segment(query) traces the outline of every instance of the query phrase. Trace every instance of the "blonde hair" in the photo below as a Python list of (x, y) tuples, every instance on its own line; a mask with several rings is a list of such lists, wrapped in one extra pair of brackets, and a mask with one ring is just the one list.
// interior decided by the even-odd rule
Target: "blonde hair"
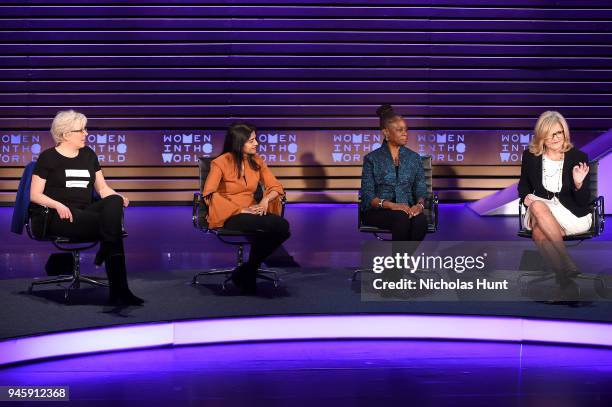
[(54, 118), (51, 127), (50, 132), (57, 146), (64, 140), (64, 134), (68, 133), (76, 129), (80, 129), (84, 128), (87, 122), (86, 116), (71, 109), (72, 110), (59, 111)]
[(553, 111), (546, 111), (540, 115), (534, 129), (534, 136), (529, 145), (529, 151), (534, 155), (539, 156), (543, 154), (545, 150), (545, 146), (544, 143), (547, 137), (551, 136), (551, 130), (554, 125), (558, 124), (562, 127), (564, 140), (563, 141), (562, 152), (566, 152), (571, 149), (573, 145), (570, 140), (570, 136), (569, 127), (566, 120), (559, 112)]

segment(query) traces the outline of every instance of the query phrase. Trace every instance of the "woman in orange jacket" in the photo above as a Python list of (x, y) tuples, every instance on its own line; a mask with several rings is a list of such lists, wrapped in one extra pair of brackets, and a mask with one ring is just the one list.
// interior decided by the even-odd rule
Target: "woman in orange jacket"
[[(289, 223), (281, 215), (282, 207), (281, 198), (284, 194), (283, 187), (260, 157), (256, 154), (257, 148), (256, 129), (247, 123), (236, 123), (229, 128), (225, 138), (224, 153), (212, 161), (210, 172), (206, 180), (202, 193), (209, 207), (208, 222), (210, 228), (223, 228), (255, 233), (251, 246), (249, 260), (235, 270), (231, 280), (244, 292), (254, 293), (256, 289), (256, 274), (262, 263), (278, 247), (290, 237)], [(254, 196), (260, 182), (264, 187), (263, 197), (258, 203)]]

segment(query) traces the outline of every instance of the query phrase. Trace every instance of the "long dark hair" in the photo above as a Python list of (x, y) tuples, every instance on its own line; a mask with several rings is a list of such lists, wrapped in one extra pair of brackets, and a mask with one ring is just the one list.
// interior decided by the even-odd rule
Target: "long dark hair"
[[(223, 153), (230, 153), (234, 159), (236, 166), (238, 177), (242, 177), (242, 166), (243, 148), (245, 144), (249, 139), (252, 133), (256, 131), (256, 127), (247, 123), (240, 122), (234, 123), (228, 128), (224, 142)], [(247, 155), (247, 158), (249, 165), (253, 170), (257, 171), (261, 168), (255, 161), (252, 155)]]

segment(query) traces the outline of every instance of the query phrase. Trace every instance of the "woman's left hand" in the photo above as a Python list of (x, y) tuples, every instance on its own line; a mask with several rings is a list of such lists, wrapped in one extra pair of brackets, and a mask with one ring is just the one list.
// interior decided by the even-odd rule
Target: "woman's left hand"
[(582, 162), (577, 165), (573, 167), (573, 171), (572, 172), (574, 183), (577, 189), (580, 189), (582, 186), (582, 184), (589, 171), (589, 166), (585, 163), (582, 163)]
[(411, 218), (412, 217), (419, 215), (422, 211), (423, 209), (421, 205), (417, 204), (412, 206), (411, 206), (409, 211), (410, 211)]
[(257, 205), (254, 205), (250, 207), (255, 213), (256, 214), (262, 216), (267, 214), (269, 202), (267, 198), (263, 198)]

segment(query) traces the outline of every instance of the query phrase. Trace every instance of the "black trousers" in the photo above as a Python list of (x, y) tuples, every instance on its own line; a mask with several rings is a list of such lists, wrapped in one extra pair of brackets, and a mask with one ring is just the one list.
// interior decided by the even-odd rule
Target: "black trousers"
[(423, 213), (411, 218), (405, 212), (397, 210), (372, 208), (367, 210), (363, 215), (364, 223), (366, 224), (391, 230), (393, 241), (420, 241), (424, 240), (427, 230), (427, 219)]
[[(411, 218), (405, 212), (398, 210), (372, 208), (367, 210), (363, 215), (366, 224), (391, 230), (392, 236), (392, 241), (391, 247), (393, 255), (397, 253), (406, 253), (411, 256), (417, 250), (420, 243), (425, 237), (427, 230), (427, 219), (423, 213)], [(385, 281), (400, 281), (402, 274), (394, 270), (386, 270), (384, 276)], [(400, 243), (411, 241), (415, 243)]]
[(50, 211), (47, 227), (47, 235), (61, 236), (86, 241), (100, 241), (104, 250), (106, 255), (124, 255), (124, 250), (122, 238), (123, 230), (123, 199), (118, 195), (112, 195), (97, 201), (82, 209), (69, 207), (73, 217), (73, 221), (66, 219), (60, 219), (56, 211)]
[(223, 228), (247, 232), (254, 232), (255, 236), (250, 239), (251, 246), (248, 261), (253, 269), (258, 269), (263, 261), (269, 256), (285, 241), (290, 237), (290, 230), (288, 221), (280, 216), (273, 214), (267, 214), (262, 216), (251, 214), (239, 214), (233, 216), (226, 220)]

